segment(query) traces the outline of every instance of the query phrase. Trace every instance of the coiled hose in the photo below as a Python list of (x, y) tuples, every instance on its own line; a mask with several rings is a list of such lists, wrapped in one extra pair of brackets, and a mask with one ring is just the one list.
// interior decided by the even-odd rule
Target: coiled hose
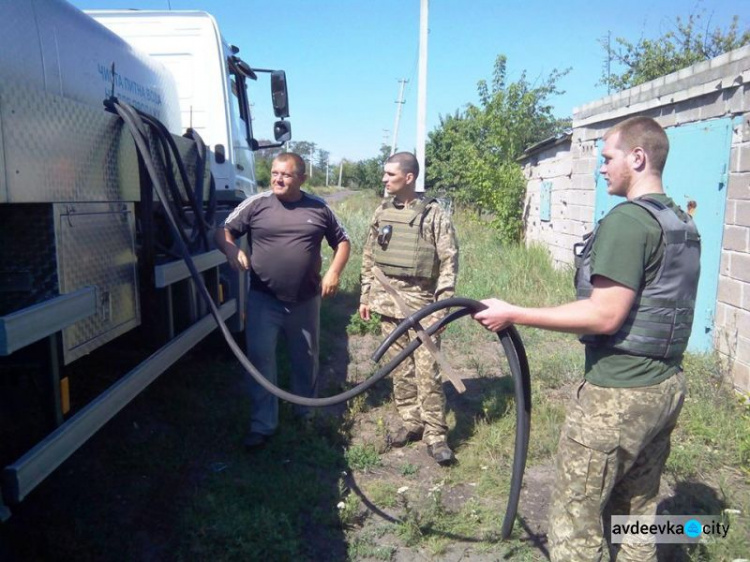
[[(390, 373), (408, 356), (422, 344), (420, 340), (413, 340), (410, 344), (367, 380), (344, 392), (325, 398), (309, 398), (292, 394), (270, 383), (253, 365), (238, 346), (220, 315), (218, 309), (193, 261), (185, 241), (186, 237), (175, 218), (158, 175), (146, 141), (145, 124), (139, 112), (121, 101), (112, 98), (105, 102), (106, 107), (120, 116), (130, 131), (175, 235), (178, 247), (197, 287), (231, 350), (241, 364), (258, 383), (274, 396), (295, 404), (311, 407), (324, 407), (339, 404), (364, 392)], [(501, 531), (502, 539), (508, 539), (516, 514), (527, 456), (530, 426), (531, 394), (528, 360), (520, 337), (516, 329), (512, 326), (497, 333), (507, 358), (514, 381), (516, 409), (516, 430), (513, 465), (509, 497)], [(425, 330), (430, 336), (457, 319), (487, 308), (481, 302), (465, 298), (450, 298), (426, 306), (405, 319), (381, 344), (373, 355), (373, 360), (378, 361), (399, 337), (421, 320), (440, 310), (448, 308), (459, 308), (433, 324)]]

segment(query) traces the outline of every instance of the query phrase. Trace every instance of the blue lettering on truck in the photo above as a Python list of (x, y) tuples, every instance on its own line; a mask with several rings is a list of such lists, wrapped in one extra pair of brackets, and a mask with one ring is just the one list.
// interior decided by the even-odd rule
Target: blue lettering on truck
[[(142, 110), (149, 110), (153, 111), (154, 106), (161, 106), (162, 102), (160, 93), (116, 72), (115, 71), (114, 76), (115, 96)], [(102, 80), (106, 83), (105, 92), (106, 96), (110, 95), (113, 82), (113, 75), (110, 67), (101, 64), (97, 64), (98, 70)]]

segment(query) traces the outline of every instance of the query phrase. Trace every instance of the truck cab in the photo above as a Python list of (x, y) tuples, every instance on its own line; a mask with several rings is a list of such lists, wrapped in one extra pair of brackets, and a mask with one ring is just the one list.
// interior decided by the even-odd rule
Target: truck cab
[[(220, 198), (237, 197), (243, 198), (257, 192), (253, 154), (260, 146), (254, 135), (248, 81), (257, 79), (257, 72), (270, 72), (253, 69), (239, 57), (239, 49), (223, 39), (213, 15), (199, 11), (129, 11), (87, 11), (88, 15), (124, 39), (134, 47), (160, 62), (170, 71), (176, 82), (183, 128), (192, 128), (202, 136), (211, 152), (211, 168)], [(289, 117), (286, 102), (286, 81), (283, 71), (272, 71), (271, 83), (276, 117)], [(276, 123), (285, 130), (276, 140), (288, 140), (288, 122)]]

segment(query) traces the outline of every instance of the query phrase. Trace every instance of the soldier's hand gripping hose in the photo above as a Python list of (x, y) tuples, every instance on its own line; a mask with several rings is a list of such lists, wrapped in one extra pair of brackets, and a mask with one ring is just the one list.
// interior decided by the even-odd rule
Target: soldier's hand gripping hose
[[(153, 184), (154, 190), (162, 203), (170, 225), (174, 232), (175, 241), (198, 289), (231, 350), (242, 365), (260, 385), (275, 396), (295, 404), (312, 407), (332, 406), (357, 396), (391, 373), (401, 362), (434, 334), (459, 318), (487, 308), (478, 301), (462, 298), (451, 298), (431, 304), (409, 315), (382, 343), (373, 356), (374, 361), (379, 361), (391, 344), (409, 329), (421, 329), (420, 321), (441, 310), (451, 308), (457, 309), (421, 332), (428, 336), (423, 339), (415, 339), (402, 351), (367, 380), (342, 393), (327, 398), (308, 398), (292, 394), (272, 384), (257, 370), (240, 349), (220, 315), (218, 309), (193, 261), (185, 241), (187, 237), (176, 220), (154, 164), (148, 144), (146, 124), (137, 110), (116, 99), (109, 99), (106, 106), (122, 118), (132, 135)], [(527, 455), (530, 424), (531, 396), (528, 361), (518, 332), (512, 326), (496, 333), (505, 353), (514, 382), (516, 409), (516, 429), (514, 457), (510, 491), (501, 533), (502, 539), (507, 539), (510, 534), (516, 513)], [(457, 378), (459, 388), (464, 385)]]

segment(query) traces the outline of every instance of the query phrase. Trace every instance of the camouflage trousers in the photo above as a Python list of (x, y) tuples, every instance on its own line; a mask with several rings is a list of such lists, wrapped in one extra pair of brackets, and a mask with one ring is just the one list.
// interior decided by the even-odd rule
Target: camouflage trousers
[[(395, 405), (405, 427), (410, 429), (424, 428), (423, 440), (426, 444), (431, 445), (446, 439), (447, 429), (445, 418), (445, 396), (437, 364), (425, 346), (420, 346), (413, 354), (405, 359), (392, 373)], [(417, 339), (417, 335), (413, 330), (409, 330), (394, 343), (389, 350), (391, 358), (407, 347), (412, 340)], [(401, 321), (384, 315), (381, 319), (381, 333), (385, 339)], [(440, 346), (439, 336), (433, 336), (433, 341)]]
[[(603, 515), (655, 515), (661, 474), (670, 450), (670, 437), (682, 407), (686, 391), (684, 376), (681, 372), (655, 386), (633, 388), (604, 388), (585, 382), (578, 387), (570, 402), (556, 457), (556, 480), (550, 504), (548, 537), (551, 561), (597, 561), (602, 559), (604, 540)], [(612, 545), (612, 561), (656, 561), (656, 551), (654, 543)]]

